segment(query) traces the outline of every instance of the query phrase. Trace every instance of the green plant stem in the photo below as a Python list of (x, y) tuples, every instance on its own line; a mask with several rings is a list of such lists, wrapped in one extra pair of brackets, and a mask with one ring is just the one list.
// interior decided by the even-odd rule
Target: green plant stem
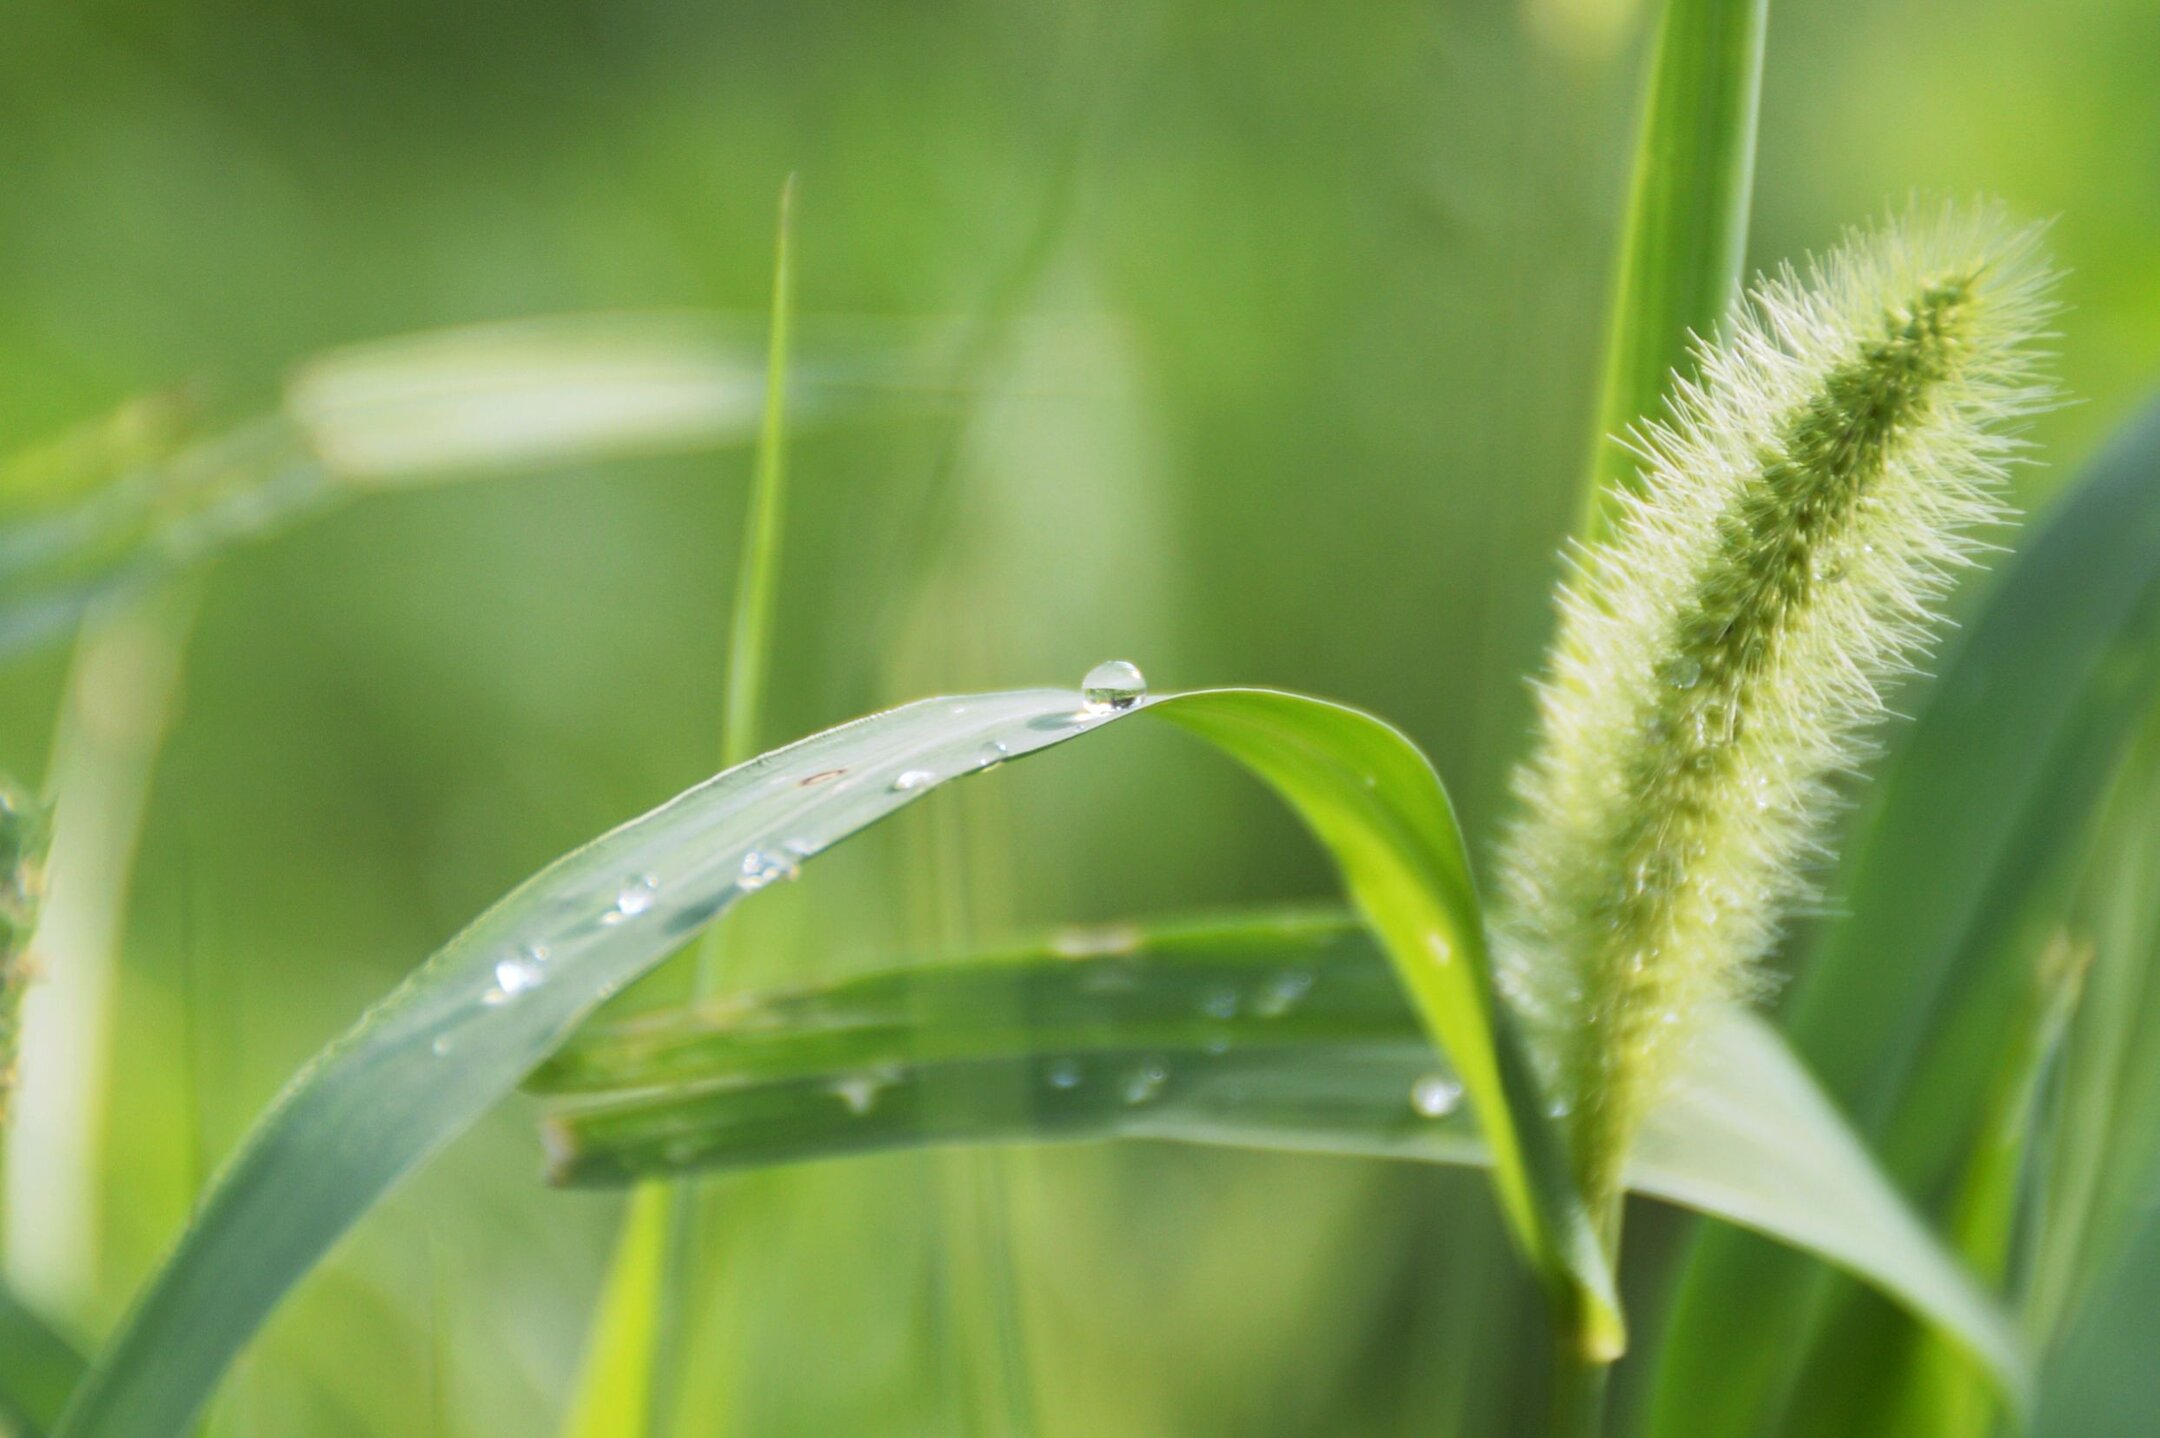
[[(1613, 1359), (1586, 1352), (1570, 1330), (1556, 1329), (1551, 1438), (1598, 1438), (1603, 1431), (1607, 1392)], [(1617, 1184), (1609, 1191), (1590, 1195), (1592, 1213), (1596, 1215), (1599, 1240), (1611, 1264), (1616, 1285), (1626, 1194)]]
[[(698, 1235), (703, 1208), (695, 1180), (643, 1184), (634, 1194), (623, 1225), (566, 1434), (581, 1438), (656, 1438), (670, 1431), (681, 1386), (688, 1301), (701, 1288)], [(766, 381), (749, 512), (731, 615), (720, 745), (723, 769), (754, 756), (769, 667), (785, 514), (787, 365), (791, 339), (795, 176), (783, 183), (778, 210)], [(709, 926), (696, 950), (694, 990), (700, 997), (716, 990), (726, 963), (726, 926)]]
[(1667, 0), (1655, 44), (1615, 278), (1593, 452), (1577, 525), (1577, 535), (1588, 543), (1605, 532), (1612, 488), (1631, 483), (1634, 460), (1612, 437), (1657, 410), (1671, 374), (1688, 366), (1690, 335), (1712, 335), (1738, 295), (1745, 254), (1752, 185), (1768, 0)]

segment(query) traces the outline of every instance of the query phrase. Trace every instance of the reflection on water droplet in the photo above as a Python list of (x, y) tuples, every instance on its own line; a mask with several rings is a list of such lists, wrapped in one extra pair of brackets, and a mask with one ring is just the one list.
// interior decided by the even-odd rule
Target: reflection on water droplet
[(640, 875), (624, 884), (618, 893), (613, 908), (602, 915), (602, 923), (617, 924), (647, 912), (654, 905), (659, 883), (650, 875)]
[(1126, 1103), (1136, 1106), (1150, 1102), (1158, 1097), (1168, 1077), (1167, 1069), (1159, 1062), (1150, 1061), (1137, 1067), (1127, 1075), (1121, 1091)]
[(1129, 707), (1145, 696), (1147, 688), (1146, 681), (1138, 667), (1125, 660), (1109, 660), (1095, 666), (1083, 677), (1082, 686), (1083, 697), (1090, 707), (1099, 710), (1121, 710)]
[(843, 1101), (850, 1113), (859, 1116), (869, 1113), (876, 1103), (879, 1094), (886, 1084), (879, 1076), (866, 1074), (846, 1077), (833, 1083), (833, 1090)]
[(1547, 1106), (1547, 1112), (1549, 1116), (1557, 1119), (1569, 1117), (1572, 1112), (1572, 1105), (1566, 1097), (1561, 1096), (1552, 1098)]
[(932, 771), (921, 769), (911, 769), (903, 771), (894, 778), (889, 787), (896, 792), (908, 792), (925, 788), (937, 782), (938, 776)]
[(1145, 934), (1137, 926), (1125, 924), (1071, 928), (1060, 931), (1051, 940), (1052, 951), (1062, 958), (1078, 959), (1131, 954), (1144, 944)]
[(736, 882), (738, 889), (746, 893), (754, 892), (776, 881), (793, 879), (799, 873), (799, 863), (793, 859), (759, 849), (753, 849), (745, 853), (740, 865)]
[(1419, 1078), (1411, 1089), (1411, 1106), (1420, 1116), (1428, 1118), (1441, 1118), (1453, 1113), (1461, 1101), (1462, 1089), (1458, 1083), (1444, 1075), (1434, 1074)]
[(1290, 1012), (1308, 993), (1312, 985), (1312, 975), (1303, 971), (1290, 971), (1276, 977), (1268, 986), (1254, 1006), (1255, 1014), (1264, 1018), (1280, 1017)]
[(976, 766), (979, 771), (986, 771), (992, 769), (1003, 763), (1009, 754), (1008, 746), (1000, 741), (991, 741), (978, 752)]
[(527, 957), (521, 956), (503, 960), (495, 966), (496, 989), (507, 999), (540, 985), (544, 979), (541, 969)]
[(1226, 1020), (1236, 1017), (1239, 1001), (1237, 991), (1226, 984), (1210, 990), (1204, 997), (1201, 1004), (1202, 1012), (1212, 1018)]
[(1045, 1070), (1046, 1081), (1053, 1089), (1070, 1090), (1075, 1088), (1081, 1083), (1083, 1075), (1079, 1061), (1069, 1058), (1052, 1061)]

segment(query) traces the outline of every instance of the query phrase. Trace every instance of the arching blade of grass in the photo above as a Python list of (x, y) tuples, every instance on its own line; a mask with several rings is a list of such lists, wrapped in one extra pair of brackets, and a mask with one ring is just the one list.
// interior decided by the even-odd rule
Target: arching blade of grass
[(1748, 229), (1768, 0), (1666, 0), (1657, 36), (1634, 163), (1610, 314), (1595, 443), (1577, 531), (1588, 540), (1603, 531), (1607, 490), (1630, 483), (1635, 462), (1615, 440), (1639, 419), (1657, 413), (1673, 373), (1687, 370), (1689, 336), (1713, 334), (1739, 293)]
[[(1975, 1135), (1998, 1055), (2013, 1047), (2033, 939), (2062, 900), (2099, 800), (2137, 721), (2160, 699), (2160, 408), (2152, 408), (2110, 447), (2013, 557), (1962, 634), (1916, 721), (1901, 737), (1847, 839), (1833, 897), (1842, 916), (1813, 945), (1790, 1005), (1792, 1039), (1908, 1192), (1939, 1192)], [(1708, 1232), (1686, 1264), (1660, 1366), (1650, 1430), (1663, 1438), (1735, 1438), (1760, 1431), (1765, 1414), (1793, 1390), (1824, 1295), (1819, 1274), (1733, 1234)], [(1744, 1306), (1751, 1320), (1741, 1333), (1730, 1316)]]
[(93, 602), (143, 587), (368, 492), (461, 477), (750, 440), (764, 384), (754, 348), (727, 342), (688, 322), (649, 317), (602, 316), (551, 319), (416, 336), (330, 353), (298, 369), (278, 410), (214, 436), (181, 443), (184, 403), (131, 404), (103, 424), (13, 460), (0, 475), (0, 657), (65, 637)]
[[(1288, 913), (1083, 932), (972, 959), (900, 968), (816, 987), (746, 995), (584, 1032), (535, 1075), (531, 1087), (566, 1097), (549, 1121), (551, 1172), (558, 1183), (605, 1185), (704, 1168), (750, 1168), (926, 1144), (1144, 1138), (1465, 1164), (1488, 1161), (1455, 1079), (1434, 1057), (1368, 934), (1348, 915)], [(2023, 1394), (2027, 1368), (2010, 1324), (1908, 1210), (1772, 1029), (1747, 1015), (1729, 1014), (1695, 1055), (1696, 1068), (1650, 1124), (1630, 1176), (1634, 1188), (1762, 1232), (1855, 1272), (1932, 1321), (1986, 1363), (2006, 1392)]]
[(55, 1421), (69, 1393), (84, 1373), (85, 1361), (72, 1344), (6, 1290), (0, 1288), (0, 1430), (17, 1438), (37, 1438)]
[(1512, 1027), (1496, 1006), (1463, 847), (1438, 780), (1414, 746), (1385, 724), (1345, 707), (1268, 691), (1210, 691), (1110, 708), (1068, 690), (1045, 689), (919, 702), (816, 735), (732, 769), (557, 861), (486, 912), (304, 1070), (250, 1135), (71, 1403), (58, 1431), (65, 1438), (166, 1438), (184, 1431), (222, 1372), (290, 1286), (403, 1174), (470, 1124), (551, 1053), (605, 997), (650, 968), (734, 902), (945, 782), (1145, 714), (1201, 734), (1269, 782), (1299, 812), (1339, 865), (1349, 891), (1379, 934), (1427, 1030), (1439, 1034), (1480, 1117), (1503, 1207), (1539, 1273), (1561, 1294), (1585, 1348), (1616, 1349), (1621, 1336), (1608, 1276)]

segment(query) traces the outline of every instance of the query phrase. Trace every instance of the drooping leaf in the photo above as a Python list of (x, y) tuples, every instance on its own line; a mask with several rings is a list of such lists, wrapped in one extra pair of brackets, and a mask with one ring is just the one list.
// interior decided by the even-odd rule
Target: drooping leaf
[[(971, 959), (899, 968), (816, 987), (741, 995), (585, 1032), (534, 1076), (533, 1087), (564, 1098), (549, 1122), (551, 1171), (559, 1183), (616, 1185), (650, 1175), (765, 1166), (929, 1144), (1134, 1138), (1473, 1164), (1488, 1160), (1454, 1073), (1436, 1061), (1367, 934), (1345, 915), (1288, 913), (1086, 931)], [(2026, 1364), (2010, 1323), (1915, 1218), (1771, 1028), (1729, 1010), (1692, 1054), (1693, 1069), (1651, 1120), (1629, 1174), (1634, 1188), (1762, 1232), (1853, 1271), (1940, 1326), (2015, 1395), (2027, 1386)]]
[[(2064, 893), (2101, 795), (2135, 724), (2160, 695), (2160, 407), (2153, 407), (2109, 447), (2009, 560), (1949, 655), (1915, 722), (1900, 737), (1846, 839), (1831, 896), (1838, 919), (1822, 927), (1788, 1006), (1792, 1039), (1907, 1192), (1936, 1193), (1974, 1137), (1997, 1058), (2012, 1046), (2034, 947)], [(1819, 1274), (1737, 1234), (1705, 1232), (1683, 1271), (1660, 1363), (1650, 1431), (1660, 1438), (1734, 1438), (1757, 1433), (1793, 1389), (1824, 1294)], [(1729, 1319), (1743, 1304), (1751, 1317), (1744, 1334)]]
[(1482, 1120), (1503, 1206), (1537, 1269), (1564, 1293), (1585, 1347), (1617, 1347), (1620, 1333), (1607, 1273), (1518, 1043), (1495, 1002), (1462, 844), (1437, 778), (1413, 745), (1379, 721), (1334, 704), (1266, 691), (1211, 691), (1111, 707), (1064, 689), (922, 701), (816, 735), (732, 769), (555, 862), (482, 915), (303, 1071), (248, 1137), (73, 1399), (58, 1431), (65, 1438), (164, 1438), (182, 1432), (233, 1357), (290, 1287), (398, 1178), (473, 1122), (551, 1052), (609, 994), (643, 973), (734, 902), (945, 782), (1095, 731), (1124, 716), (1154, 715), (1201, 734), (1267, 780), (1297, 809), (1339, 865), (1352, 896), (1382, 938), (1421, 1019), (1443, 1041)]

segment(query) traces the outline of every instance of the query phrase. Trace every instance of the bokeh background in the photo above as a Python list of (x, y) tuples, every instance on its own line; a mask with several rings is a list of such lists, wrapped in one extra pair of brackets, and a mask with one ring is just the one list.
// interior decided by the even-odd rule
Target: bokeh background
[[(1644, 40), (1638, 0), (845, 4), (365, 0), (17, 0), (0, 13), (0, 452), (181, 384), (242, 410), (322, 349), (414, 329), (564, 312), (700, 310), (762, 322), (779, 185), (797, 173), (804, 371), (842, 374), (798, 431), (770, 740), (926, 692), (1071, 681), (1099, 658), (1131, 657), (1161, 686), (1259, 682), (1341, 697), (1398, 721), (1433, 754), (1474, 837), (1501, 817), (1587, 432)], [(382, 494), (226, 559), (208, 576), (128, 911), (89, 1238), (55, 1262), (37, 1233), (8, 1239), (80, 1333), (108, 1325), (182, 1220), (203, 1175), (302, 1061), (482, 906), (544, 861), (711, 772), (748, 453), (741, 447)], [(1541, 1335), (1476, 1175), (1183, 1151), (1079, 1150), (872, 1159), (732, 1182), (719, 1243), (727, 1286), (701, 1307), (693, 1431), (765, 1434), (1501, 1434), (1541, 1413)], [(2160, 378), (2160, 11), (2147, 0), (1797, 0), (1773, 5), (1752, 255), (1770, 265), (1920, 193), (1993, 196), (2054, 228), (2067, 279), (2060, 373), (2081, 403), (2046, 417), (2021, 497), (2037, 505)], [(291, 1301), (221, 1397), (212, 1426), (226, 1435), (545, 1433), (558, 1421), (619, 1205), (540, 1187), (532, 1104), (516, 1100), (396, 1194)], [(744, 915), (743, 977), (831, 971), (1059, 923), (1329, 893), (1326, 866), (1269, 798), (1200, 750), (1135, 726), (935, 800)], [(65, 653), (15, 662), (0, 690), (0, 766), (31, 780), (45, 772)], [(1677, 1220), (1646, 1218), (1629, 1280), (1649, 1314)], [(963, 336), (934, 362), (888, 362), (925, 325)]]

